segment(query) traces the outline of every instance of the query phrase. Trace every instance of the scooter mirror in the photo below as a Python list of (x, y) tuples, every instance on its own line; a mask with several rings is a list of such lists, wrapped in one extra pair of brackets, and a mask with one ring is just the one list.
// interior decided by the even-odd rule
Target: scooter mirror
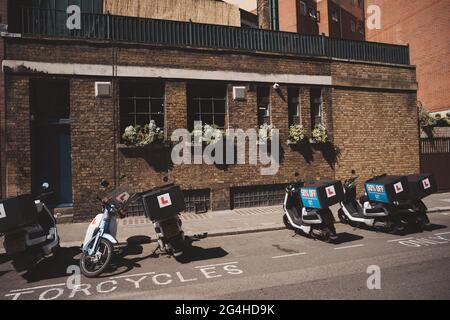
[(101, 185), (101, 187), (105, 188), (109, 187), (109, 182), (107, 180), (103, 180), (100, 185)]

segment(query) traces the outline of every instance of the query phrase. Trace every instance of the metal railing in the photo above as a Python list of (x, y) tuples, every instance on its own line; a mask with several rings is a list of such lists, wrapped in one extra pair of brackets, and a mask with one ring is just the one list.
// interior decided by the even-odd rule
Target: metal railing
[(421, 154), (450, 154), (450, 137), (438, 137), (434, 138), (425, 138), (421, 139), (421, 146), (420, 150)]
[(186, 22), (129, 17), (90, 13), (81, 13), (81, 30), (69, 30), (66, 26), (67, 12), (52, 9), (30, 8), (24, 7), (22, 11), (22, 34), (26, 35), (106, 40), (176, 46), (239, 50), (257, 52), (266, 52), (307, 56), (312, 56), (387, 63), (409, 65), (409, 48), (405, 46), (330, 38), (324, 36), (308, 35), (286, 32), (248, 28), (244, 28)]

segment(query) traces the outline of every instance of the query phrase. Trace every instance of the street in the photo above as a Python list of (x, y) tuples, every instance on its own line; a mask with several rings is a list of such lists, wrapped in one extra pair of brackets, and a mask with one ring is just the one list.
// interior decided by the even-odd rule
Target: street
[[(0, 255), (0, 299), (220, 299), (261, 299), (266, 300), (291, 299), (450, 299), (450, 216), (447, 212), (429, 215), (433, 225), (429, 231), (401, 236), (356, 229), (338, 223), (337, 228), (340, 238), (337, 244), (329, 244), (299, 236), (294, 236), (292, 231), (287, 230), (208, 238), (193, 242), (187, 254), (189, 261), (178, 262), (165, 256), (152, 253), (156, 247), (156, 243), (144, 243), (147, 237), (133, 237), (115, 258), (113, 267), (99, 278), (93, 279), (82, 278), (78, 286), (77, 277), (67, 275), (67, 266), (78, 265), (79, 251), (78, 247), (64, 248), (58, 257), (48, 259), (42, 262), (27, 281), (16, 274), (5, 255)], [(380, 289), (368, 290), (368, 268), (380, 267)]]

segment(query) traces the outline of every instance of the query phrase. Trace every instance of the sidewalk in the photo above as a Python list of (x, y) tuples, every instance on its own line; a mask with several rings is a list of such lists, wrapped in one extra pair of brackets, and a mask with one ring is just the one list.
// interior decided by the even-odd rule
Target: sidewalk
[[(212, 212), (201, 214), (186, 213), (182, 214), (183, 228), (186, 235), (192, 235), (208, 233), (208, 237), (278, 230), (285, 228), (282, 219), (283, 211), (281, 206), (265, 207)], [(130, 217), (119, 221), (117, 239), (121, 242), (126, 242), (128, 238), (136, 236), (149, 236), (153, 241), (156, 237), (152, 223), (144, 217)], [(61, 239), (62, 246), (80, 246), (83, 240), (87, 227), (88, 223), (74, 223), (72, 224), (61, 224), (57, 226)], [(434, 213), (448, 211), (450, 212), (450, 193), (444, 193), (430, 196), (424, 200), (429, 209), (429, 213)], [(339, 205), (331, 208), (336, 217), (336, 221), (340, 221), (337, 217), (337, 212)], [(0, 247), (1, 249), (4, 241), (0, 241)]]

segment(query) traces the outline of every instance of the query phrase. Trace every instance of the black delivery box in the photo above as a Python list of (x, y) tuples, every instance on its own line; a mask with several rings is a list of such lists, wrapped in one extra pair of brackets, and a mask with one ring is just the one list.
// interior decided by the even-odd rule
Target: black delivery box
[(424, 198), (432, 194), (437, 192), (437, 185), (433, 175), (431, 174), (421, 174), (417, 175), (411, 175), (407, 176), (409, 193), (410, 200), (416, 200)]
[(408, 185), (408, 180), (406, 176), (393, 176), (386, 175), (378, 177), (366, 181), (365, 186), (366, 192), (368, 197), (370, 201), (379, 202), (389, 204), (391, 204), (396, 201), (401, 201), (409, 199)]
[(185, 210), (185, 206), (184, 197), (182, 192), (179, 186), (170, 185), (165, 187), (154, 189), (145, 193), (142, 197), (144, 208), (144, 210), (146, 217), (153, 221), (162, 220), (175, 216)]
[(35, 203), (33, 196), (29, 194), (3, 200), (0, 201), (0, 233), (4, 233), (36, 222), (38, 215), (37, 209)]
[(341, 181), (321, 180), (322, 181), (310, 182), (305, 183), (301, 190), (301, 196), (303, 205), (308, 208), (321, 209), (328, 208), (344, 200), (344, 192), (343, 187)]

